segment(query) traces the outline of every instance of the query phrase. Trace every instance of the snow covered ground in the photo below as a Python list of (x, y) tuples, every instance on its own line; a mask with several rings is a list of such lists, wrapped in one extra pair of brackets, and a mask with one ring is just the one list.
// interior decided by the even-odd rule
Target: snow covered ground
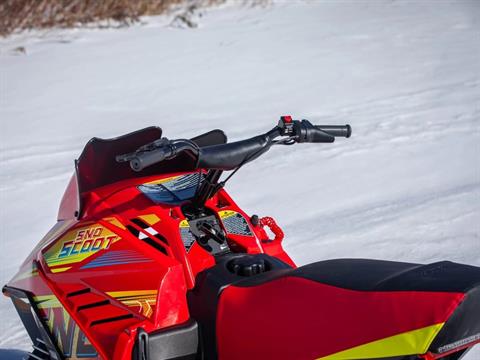
[[(270, 129), (284, 113), (323, 124), (352, 124), (353, 138), (331, 144), (276, 147), (260, 160), (246, 166), (229, 183), (230, 192), (247, 212), (274, 216), (286, 232), (285, 248), (299, 264), (337, 257), (362, 257), (426, 263), (446, 259), (480, 266), (480, 4), (475, 1), (289, 1), (266, 7), (241, 7), (234, 4), (205, 11), (196, 30), (171, 27), (169, 17), (148, 18), (146, 24), (120, 29), (94, 30), (67, 30), (17, 35), (0, 41), (0, 284), (7, 283), (30, 250), (55, 221), (57, 206), (73, 168), (73, 160), (91, 136), (111, 137), (149, 125), (160, 125), (168, 138), (192, 136), (214, 128), (223, 128), (233, 141)], [(2, 297), (0, 301), (0, 348), (29, 349), (29, 343), (10, 301)], [(466, 358), (480, 359), (479, 345)], [(27, 53), (13, 50), (22, 45)]]

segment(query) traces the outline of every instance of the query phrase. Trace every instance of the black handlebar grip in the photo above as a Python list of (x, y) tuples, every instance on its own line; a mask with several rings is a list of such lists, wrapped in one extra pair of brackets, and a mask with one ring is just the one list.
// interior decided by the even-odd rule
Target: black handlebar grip
[(351, 135), (352, 131), (351, 126), (347, 124), (348, 125), (315, 125), (315, 129), (316, 128), (332, 136), (337, 137), (344, 137), (349, 138)]
[(170, 154), (170, 149), (160, 148), (149, 151), (141, 153), (135, 156), (130, 162), (130, 166), (132, 170), (138, 172), (149, 166), (162, 161), (167, 158)]

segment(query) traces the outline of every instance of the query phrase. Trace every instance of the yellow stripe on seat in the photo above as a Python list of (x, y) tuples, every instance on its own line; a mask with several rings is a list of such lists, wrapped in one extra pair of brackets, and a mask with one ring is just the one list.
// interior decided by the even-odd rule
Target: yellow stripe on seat
[(318, 360), (345, 360), (372, 359), (406, 355), (423, 354), (427, 352), (429, 346), (445, 323), (440, 323), (434, 325), (422, 328), (385, 338), (361, 345), (317, 359)]

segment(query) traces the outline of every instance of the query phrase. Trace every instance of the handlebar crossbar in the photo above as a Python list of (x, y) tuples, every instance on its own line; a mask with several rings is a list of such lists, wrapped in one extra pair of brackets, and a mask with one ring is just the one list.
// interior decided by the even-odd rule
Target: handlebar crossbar
[[(129, 161), (131, 168), (135, 171), (140, 171), (147, 167), (159, 162), (173, 158), (182, 152), (189, 151), (197, 160), (196, 168), (226, 170), (231, 170), (255, 159), (270, 149), (273, 144), (312, 143), (333, 143), (336, 137), (350, 137), (352, 131), (350, 125), (313, 125), (307, 120), (293, 120), (288, 116), (283, 116), (276, 127), (266, 133), (248, 139), (230, 143), (200, 147), (190, 140), (170, 140), (163, 138), (139, 148), (136, 152), (117, 156), (116, 161), (121, 162)], [(281, 140), (275, 140), (279, 137), (285, 137)]]

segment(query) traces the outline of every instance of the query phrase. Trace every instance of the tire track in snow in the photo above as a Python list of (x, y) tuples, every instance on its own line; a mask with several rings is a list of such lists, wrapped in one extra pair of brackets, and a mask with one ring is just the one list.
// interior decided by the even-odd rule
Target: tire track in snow
[[(307, 242), (315, 242), (330, 243), (336, 241), (335, 237), (346, 233), (353, 234), (382, 225), (382, 226), (397, 219), (406, 213), (427, 207), (432, 204), (450, 200), (464, 196), (478, 197), (480, 194), (480, 183), (476, 182), (458, 186), (439, 192), (434, 192), (408, 197), (403, 197), (390, 201), (374, 203), (367, 206), (362, 206), (336, 212), (332, 214), (325, 215), (321, 213), (315, 213), (306, 218), (301, 221), (296, 221), (295, 224), (286, 224), (285, 228), (288, 233), (295, 234), (290, 247), (294, 248), (302, 246)], [(462, 215), (468, 215), (468, 213)]]

